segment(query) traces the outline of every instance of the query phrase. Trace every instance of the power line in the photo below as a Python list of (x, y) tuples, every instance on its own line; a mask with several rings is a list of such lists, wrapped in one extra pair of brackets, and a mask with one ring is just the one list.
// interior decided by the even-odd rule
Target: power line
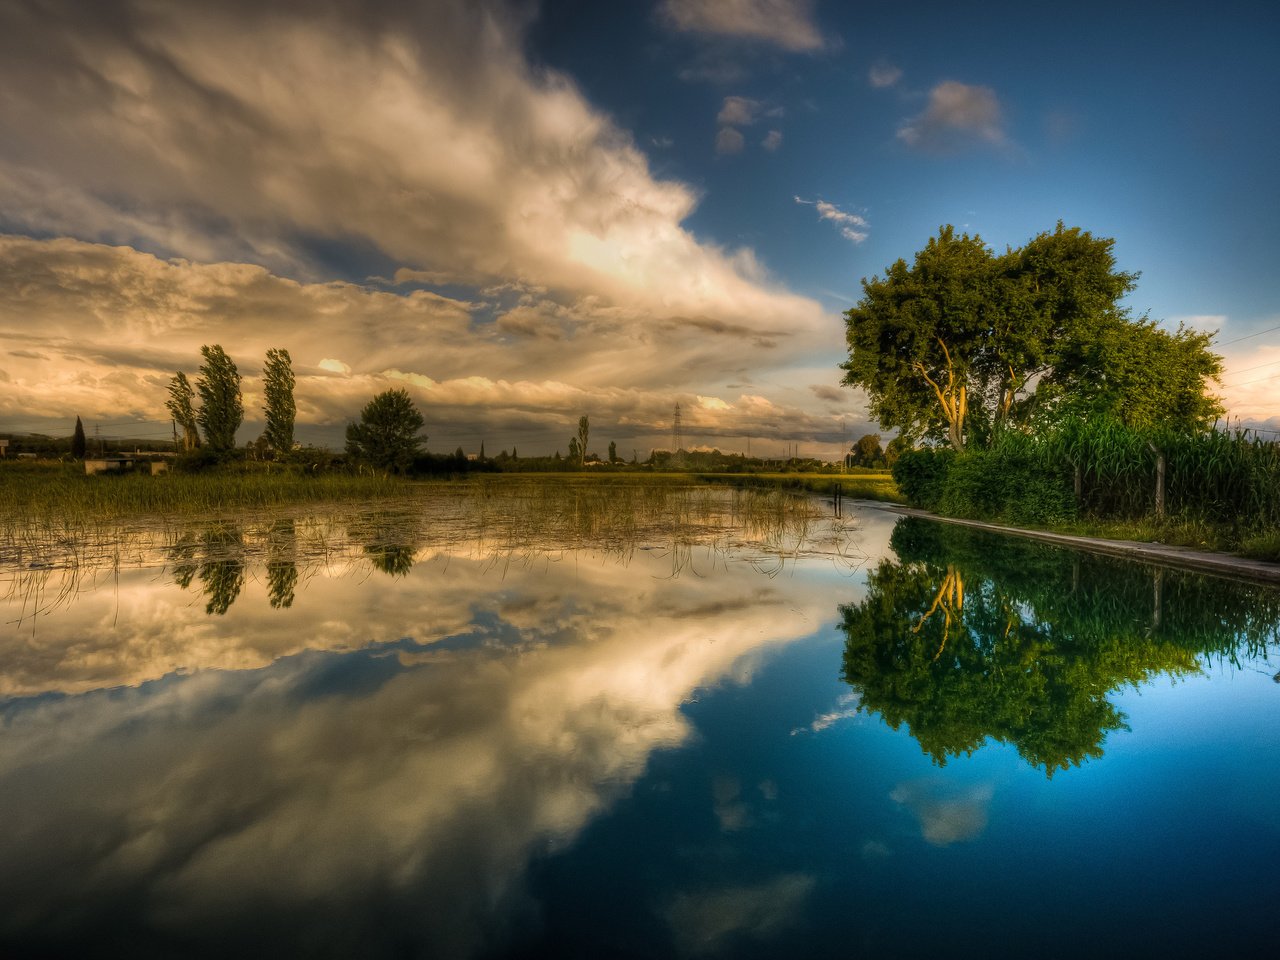
[(1223, 343), (1215, 345), (1220, 347), (1230, 345), (1236, 343), (1272, 332), (1276, 331), (1280, 331), (1280, 324), (1251, 334), (1245, 335)]
[(1263, 363), (1233, 371), (1230, 373), (1224, 374), (1224, 377), (1229, 377), (1261, 368), (1280, 364), (1280, 360), (1276, 360)]

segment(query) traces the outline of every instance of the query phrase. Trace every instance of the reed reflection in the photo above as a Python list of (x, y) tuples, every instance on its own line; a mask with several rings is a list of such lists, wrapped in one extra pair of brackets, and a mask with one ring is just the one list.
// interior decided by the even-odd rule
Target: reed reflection
[(1013, 745), (1026, 762), (1049, 775), (1102, 756), (1107, 735), (1126, 728), (1126, 716), (1108, 699), (1125, 686), (1135, 687), (1162, 675), (1177, 677), (1199, 673), (1207, 659), (1258, 655), (1277, 643), (1280, 595), (1274, 588), (1146, 567), (912, 518), (899, 520), (889, 543), (899, 559), (885, 559), (869, 574), (866, 598), (838, 608), (845, 639), (842, 677), (859, 696), (862, 710), (878, 713), (893, 730), (904, 725), (937, 765), (980, 748), (988, 739)]

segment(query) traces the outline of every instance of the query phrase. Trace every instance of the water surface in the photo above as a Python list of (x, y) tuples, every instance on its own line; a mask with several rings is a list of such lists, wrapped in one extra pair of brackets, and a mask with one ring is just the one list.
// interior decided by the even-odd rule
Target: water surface
[(1140, 956), (1271, 955), (1280, 857), (1280, 689), (1276, 651), (1280, 598), (1275, 589), (1134, 565), (858, 509), (838, 519), (775, 514), (722, 493), (695, 491), (606, 522), (589, 505), (418, 503), (333, 514), (246, 516), (114, 531), (95, 544), (8, 551), (0, 695), (0, 952), (20, 956), (692, 956)]

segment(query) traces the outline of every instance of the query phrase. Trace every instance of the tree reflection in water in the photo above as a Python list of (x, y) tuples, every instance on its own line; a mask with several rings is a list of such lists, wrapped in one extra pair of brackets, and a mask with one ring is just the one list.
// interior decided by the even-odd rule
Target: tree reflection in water
[(1237, 651), (1258, 654), (1277, 641), (1280, 603), (1273, 588), (1148, 567), (914, 518), (903, 518), (889, 541), (899, 560), (885, 560), (869, 575), (866, 599), (839, 608), (845, 643), (842, 677), (859, 694), (862, 709), (878, 713), (893, 730), (905, 725), (927, 755), (940, 765), (961, 754), (970, 754), (989, 740), (1013, 745), (1025, 760), (1048, 775), (1102, 756), (1107, 735), (1126, 726), (1126, 717), (1107, 697), (1124, 686), (1137, 686), (1162, 675), (1177, 677), (1199, 673), (1204, 659), (1218, 656), (1236, 662)]
[(192, 532), (184, 533), (169, 549), (174, 583), (184, 589), (189, 588), (197, 576), (200, 580), (203, 594), (206, 599), (206, 612), (211, 615), (224, 615), (239, 596), (244, 584), (246, 567), (244, 538), (240, 527), (234, 523), (222, 521), (208, 525), (199, 536)]
[(349, 538), (361, 545), (365, 556), (376, 570), (393, 577), (406, 577), (414, 565), (417, 547), (411, 540), (408, 532), (414, 528), (411, 518), (393, 513), (379, 514), (363, 517), (348, 527)]
[(272, 525), (268, 535), (266, 568), (269, 604), (274, 609), (289, 609), (294, 601), (296, 584), (298, 580), (297, 555), (297, 539), (295, 522), (291, 519), (277, 519)]

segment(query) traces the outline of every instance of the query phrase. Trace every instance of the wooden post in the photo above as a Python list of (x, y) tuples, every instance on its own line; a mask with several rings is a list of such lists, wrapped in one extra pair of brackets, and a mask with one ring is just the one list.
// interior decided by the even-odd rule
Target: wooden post
[(1156, 568), (1153, 575), (1153, 604), (1152, 627), (1153, 631), (1159, 630), (1162, 622), (1163, 568)]
[(1156, 477), (1155, 500), (1155, 516), (1162, 519), (1165, 515), (1165, 482), (1166, 460), (1164, 454), (1150, 442), (1147, 447), (1156, 455)]

